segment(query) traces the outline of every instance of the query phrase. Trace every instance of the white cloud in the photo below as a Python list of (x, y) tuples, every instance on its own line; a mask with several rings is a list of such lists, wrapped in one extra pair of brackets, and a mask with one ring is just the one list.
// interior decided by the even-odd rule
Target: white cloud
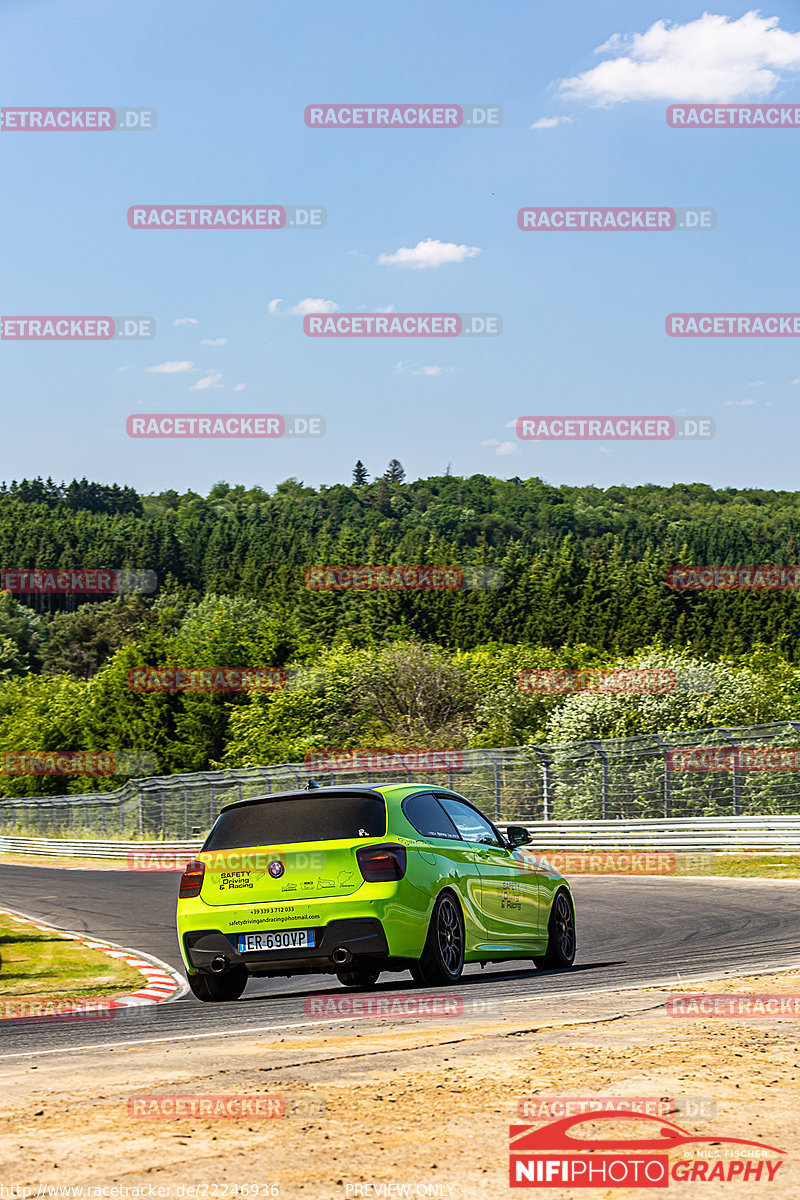
[(406, 364), (399, 360), (395, 365), (395, 370), (401, 373), (410, 372), (415, 375), (432, 377), (459, 372), (465, 368), (454, 366), (428, 365)]
[(794, 379), (790, 381), (789, 381), (791, 385), (800, 385), (800, 377), (798, 377)]
[(739, 400), (728, 400), (724, 402), (724, 406), (751, 406), (756, 404), (756, 400), (750, 398)]
[(436, 365), (429, 365), (415, 368), (413, 372), (416, 375), (428, 376), (431, 377), (455, 373), (463, 369), (463, 368), (451, 366), (448, 367)]
[(371, 310), (372, 312), (377, 313), (389, 313), (395, 311), (395, 306), (390, 304), (384, 307), (377, 307)]
[(381, 254), (376, 261), (378, 265), (395, 265), (416, 269), (434, 268), (449, 263), (458, 263), (478, 255), (481, 250), (477, 247), (471, 247), (463, 244), (447, 243), (430, 238), (419, 242), (412, 248), (401, 247), (392, 254)]
[(561, 124), (573, 123), (573, 116), (559, 116), (557, 117), (541, 117), (531, 124), (530, 129), (534, 130), (541, 129), (547, 129), (554, 128)]
[(235, 392), (240, 392), (246, 389), (246, 384), (242, 383), (238, 383), (234, 385), (232, 390)]
[(268, 311), (270, 315), (276, 315), (278, 311), (278, 306), (283, 302), (283, 298), (276, 298), (268, 301)]
[(192, 370), (194, 366), (193, 361), (183, 360), (179, 361), (169, 361), (146, 368), (149, 373), (160, 373), (169, 374), (186, 372)]
[(223, 337), (212, 339), (202, 339), (200, 343), (201, 345), (216, 346), (221, 346), (227, 344), (227, 339)]
[(758, 387), (765, 386), (765, 381), (761, 380), (754, 380), (750, 381), (748, 386), (752, 388)]
[(779, 29), (778, 17), (763, 17), (756, 9), (737, 19), (708, 13), (683, 25), (659, 19), (645, 33), (616, 34), (594, 51), (607, 59), (595, 67), (559, 83), (561, 97), (603, 107), (628, 101), (655, 100), (721, 103), (771, 95), (786, 73), (800, 69), (800, 34)]
[(184, 318), (179, 318), (174, 321), (174, 326), (190, 325), (194, 325), (198, 324), (198, 319), (190, 317), (186, 317)]
[(221, 385), (221, 381), (223, 377), (222, 372), (218, 370), (210, 370), (207, 374), (196, 381), (189, 390), (205, 390), (212, 387), (216, 387)]
[(297, 302), (288, 312), (292, 315), (304, 316), (309, 314), (328, 313), (334, 312), (339, 310), (339, 305), (332, 301), (316, 298), (306, 298)]
[(517, 443), (509, 441), (505, 441), (501, 442), (497, 439), (488, 439), (480, 442), (481, 446), (495, 447), (495, 455), (499, 456), (503, 456), (520, 453), (520, 449)]

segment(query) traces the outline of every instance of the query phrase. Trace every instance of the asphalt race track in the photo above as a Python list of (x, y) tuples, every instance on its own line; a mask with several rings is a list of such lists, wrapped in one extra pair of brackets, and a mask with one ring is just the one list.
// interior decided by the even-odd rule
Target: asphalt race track
[[(528, 966), (469, 967), (458, 989), (466, 1004), (578, 993), (653, 984), (679, 987), (690, 979), (786, 968), (800, 963), (800, 881), (667, 878), (580, 877), (573, 880), (579, 947), (575, 965), (570, 971), (541, 973)], [(250, 1030), (261, 1034), (318, 1023), (304, 1012), (304, 998), (310, 993), (345, 994), (335, 977), (303, 976), (295, 978), (251, 981), (243, 998), (235, 1004), (204, 1005), (189, 995), (162, 1005), (127, 1011), (105, 1021), (0, 1021), (0, 1059), (106, 1044), (206, 1038)], [(174, 925), (175, 899), (179, 874), (71, 870), (1, 865), (0, 870), (0, 905), (71, 931), (87, 933), (154, 956), (181, 970)], [(407, 973), (383, 975), (378, 991), (417, 989)]]

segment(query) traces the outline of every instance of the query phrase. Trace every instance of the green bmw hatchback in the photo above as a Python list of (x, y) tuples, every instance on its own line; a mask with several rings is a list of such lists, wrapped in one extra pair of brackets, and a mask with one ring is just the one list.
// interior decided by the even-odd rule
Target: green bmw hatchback
[(223, 808), (202, 849), (182, 874), (177, 911), (178, 936), (191, 990), (203, 1002), (231, 1001), (243, 994), (248, 978), (331, 972), (347, 987), (373, 987), (382, 971), (409, 971), (417, 984), (433, 986), (456, 983), (466, 964), (532, 959), (540, 969), (572, 966), (576, 950), (574, 907), (570, 887), (560, 873), (529, 849), (530, 836), (524, 827), (510, 826), (505, 837), (471, 802), (452, 791), (434, 786), (399, 784), (384, 786), (310, 787), (238, 802)]

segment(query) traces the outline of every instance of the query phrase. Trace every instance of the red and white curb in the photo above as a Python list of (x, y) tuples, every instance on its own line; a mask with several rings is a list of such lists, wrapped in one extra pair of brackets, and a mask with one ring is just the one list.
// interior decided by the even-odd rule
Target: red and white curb
[[(144, 977), (144, 986), (125, 996), (108, 999), (100, 998), (88, 1002), (104, 1009), (121, 1009), (142, 1007), (177, 998), (188, 992), (188, 985), (181, 975), (159, 959), (126, 949), (108, 941), (91, 937), (85, 934), (62, 930), (22, 913), (0, 908), (0, 915), (43, 932), (55, 934), (64, 939), (74, 941), (86, 948), (98, 951), (135, 969)], [(77, 1006), (73, 1008), (59, 1008), (60, 1013), (78, 1012), (82, 1010)]]

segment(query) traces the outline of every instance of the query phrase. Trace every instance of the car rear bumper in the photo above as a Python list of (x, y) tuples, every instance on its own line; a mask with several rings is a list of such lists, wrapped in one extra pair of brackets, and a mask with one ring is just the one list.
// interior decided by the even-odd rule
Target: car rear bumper
[[(380, 921), (374, 918), (356, 918), (336, 919), (315, 929), (315, 946), (275, 951), (256, 951), (238, 953), (238, 934), (226, 934), (216, 929), (195, 930), (184, 935), (183, 946), (187, 964), (195, 970), (210, 971), (214, 959), (225, 958), (228, 967), (244, 965), (252, 975), (323, 973), (344, 969), (359, 962), (388, 963), (390, 956), (386, 935)], [(346, 950), (351, 957), (345, 962), (336, 962), (332, 956), (336, 950)]]

